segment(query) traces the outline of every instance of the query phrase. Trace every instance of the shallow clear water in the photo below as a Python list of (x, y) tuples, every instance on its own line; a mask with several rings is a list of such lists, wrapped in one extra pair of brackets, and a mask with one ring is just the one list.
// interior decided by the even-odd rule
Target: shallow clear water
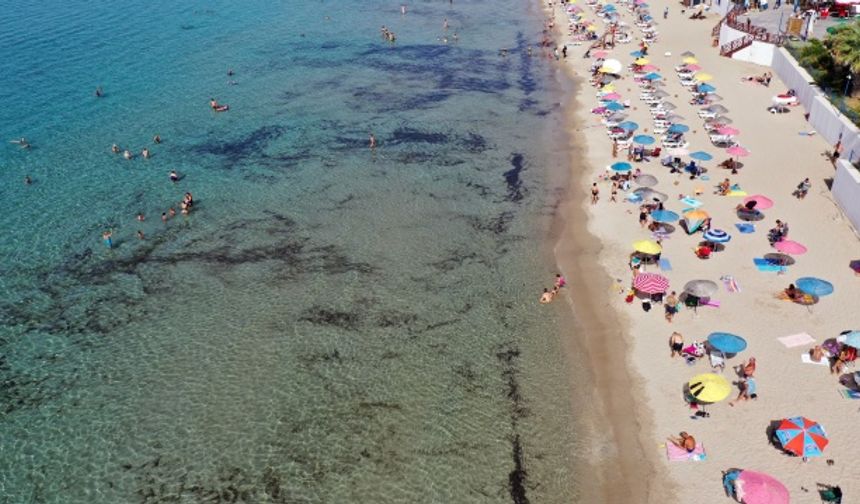
[[(559, 108), (543, 62), (524, 55), (525, 46), (538, 40), (541, 27), (536, 6), (521, 0), (416, 2), (403, 17), (396, 2), (213, 2), (196, 5), (155, 0), (120, 6), (114, 2), (22, 2), (0, 19), (0, 284), (0, 502), (100, 503), (157, 502), (569, 502), (574, 496), (570, 455), (575, 449), (564, 360), (552, 310), (537, 310), (535, 293), (552, 279), (543, 244), (550, 220), (546, 149)], [(160, 214), (177, 205), (185, 191), (194, 192), (195, 211), (162, 224)], [(109, 151), (114, 142), (137, 153), (149, 146), (153, 158), (127, 161)], [(380, 40), (382, 23), (398, 33), (396, 46)], [(441, 43), (446, 16), (460, 40)], [(223, 114), (208, 110), (210, 96), (232, 107)], [(114, 231), (114, 247), (108, 250), (99, 238), (106, 228)], [(4, 141), (24, 136), (34, 145), (27, 151)], [(366, 146), (371, 131), (381, 143), (373, 153)], [(166, 175), (175, 168), (183, 177), (174, 185)], [(506, 59), (497, 55), (499, 47), (513, 48)]]

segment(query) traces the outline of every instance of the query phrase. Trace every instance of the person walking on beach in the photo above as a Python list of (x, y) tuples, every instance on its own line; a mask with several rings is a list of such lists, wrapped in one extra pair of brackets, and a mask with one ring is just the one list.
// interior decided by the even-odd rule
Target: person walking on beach
[(674, 358), (677, 354), (677, 356), (681, 357), (684, 344), (683, 336), (677, 332), (673, 332), (669, 340), (669, 344), (671, 352), (669, 357)]
[(738, 383), (740, 391), (736, 399), (729, 402), (730, 407), (739, 402), (757, 398), (756, 387), (756, 380), (751, 376), (746, 378), (741, 379)]
[(612, 183), (610, 197), (610, 202), (617, 202), (618, 185), (618, 181)]
[(618, 144), (617, 139), (613, 139), (612, 146), (612, 156), (613, 158), (617, 158), (618, 150)]
[(799, 184), (793, 194), (797, 199), (801, 200), (805, 198), (808, 192), (811, 187), (810, 179), (807, 177)]
[(597, 203), (599, 199), (599, 189), (596, 182), (592, 184), (591, 193), (591, 204), (593, 205)]
[(648, 220), (648, 214), (647, 210), (644, 206), (640, 208), (639, 220), (640, 226), (641, 228), (645, 228), (647, 224)]
[(665, 7), (663, 14), (663, 18), (666, 19), (668, 18), (669, 11), (669, 7)]
[(679, 300), (677, 296), (675, 291), (672, 291), (668, 297), (664, 300), (665, 316), (667, 322), (672, 323), (674, 317), (678, 310), (677, 307)]
[(562, 48), (562, 54), (564, 59), (568, 58), (567, 57), (567, 46), (565, 43)]

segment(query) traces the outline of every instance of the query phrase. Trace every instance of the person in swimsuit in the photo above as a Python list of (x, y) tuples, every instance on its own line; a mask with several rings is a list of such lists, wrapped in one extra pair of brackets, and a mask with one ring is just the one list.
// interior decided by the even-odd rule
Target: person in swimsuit
[(598, 202), (599, 198), (599, 189), (596, 182), (592, 184), (591, 193), (591, 202), (592, 204), (596, 204)]
[(739, 402), (757, 398), (756, 389), (756, 383), (754, 377), (749, 377), (741, 380), (738, 384), (740, 391), (736, 399), (729, 402), (730, 407)]
[(24, 184), (26, 185), (30, 185), (32, 184), (32, 180), (30, 176), (28, 175), (27, 174), (24, 178)]
[(109, 249), (112, 248), (112, 232), (109, 230), (103, 233), (102, 237), (105, 244)]
[(179, 177), (176, 171), (171, 171), (169, 174), (169, 179), (173, 182), (175, 183), (179, 181)]
[(161, 139), (160, 135), (156, 134), (153, 138), (153, 142), (157, 144), (159, 144), (161, 143)]
[(555, 286), (559, 288), (565, 287), (566, 283), (566, 279), (560, 274), (556, 274), (556, 279)]
[(120, 147), (115, 143), (114, 143), (111, 148), (111, 151), (116, 154), (120, 153), (121, 151)]
[(126, 160), (130, 160), (133, 158), (133, 154), (128, 150), (125, 150), (123, 154), (123, 156)]
[(149, 152), (148, 148), (143, 148), (141, 154), (143, 158), (148, 159), (150, 158), (150, 150)]
[(682, 356), (682, 351), (684, 344), (683, 336), (677, 332), (673, 332), (669, 340), (670, 349), (671, 349), (670, 357), (674, 358), (677, 353), (678, 356)]
[(550, 291), (546, 288), (545, 287), (539, 301), (542, 304), (547, 304), (553, 301), (555, 294), (555, 290), (551, 291)]
[(674, 317), (677, 312), (677, 305), (679, 301), (676, 295), (676, 291), (672, 291), (670, 295), (666, 298), (664, 302), (665, 312), (665, 317), (667, 322), (671, 323)]
[(694, 452), (696, 448), (696, 443), (695, 438), (684, 431), (681, 431), (678, 438), (668, 437), (667, 440), (671, 442), (675, 445), (686, 450), (689, 454), (690, 453)]

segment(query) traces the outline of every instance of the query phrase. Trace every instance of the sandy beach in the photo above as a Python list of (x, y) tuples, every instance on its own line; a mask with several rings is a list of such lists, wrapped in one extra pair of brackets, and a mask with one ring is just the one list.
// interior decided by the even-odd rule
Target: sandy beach
[[(639, 206), (625, 201), (621, 190), (617, 202), (609, 202), (610, 182), (597, 180), (612, 162), (625, 160), (624, 151), (614, 160), (605, 126), (589, 110), (597, 106), (596, 89), (587, 83), (591, 59), (582, 58), (589, 44), (575, 45), (568, 37), (567, 16), (559, 5), (547, 7), (568, 46), (568, 57), (558, 64), (577, 79), (578, 91), (567, 104), (573, 149), (571, 188), (559, 212), (564, 222), (556, 250), (559, 266), (570, 280), (569, 300), (576, 315), (597, 386), (589, 410), (607, 419), (612, 448), (594, 447), (594, 470), (602, 475), (596, 502), (731, 502), (722, 489), (722, 472), (737, 467), (771, 474), (786, 486), (794, 503), (820, 502), (817, 483), (840, 485), (848, 497), (860, 492), (854, 465), (858, 403), (842, 396), (839, 380), (826, 366), (803, 363), (800, 358), (814, 343), (788, 348), (776, 338), (806, 332), (819, 344), (859, 325), (851, 306), (860, 293), (860, 281), (847, 266), (859, 251), (857, 236), (830, 197), (827, 182), (835, 170), (824, 154), (833, 147), (811, 132), (799, 106), (784, 114), (769, 114), (770, 98), (786, 89), (776, 76), (769, 87), (741, 81), (742, 76), (762, 74), (769, 69), (721, 57), (711, 45), (711, 29), (719, 18), (711, 14), (704, 20), (690, 20), (677, 3), (658, 0), (650, 2), (660, 36), (647, 55), (664, 79), (665, 90), (690, 129), (686, 134), (690, 152), (703, 150), (715, 156), (705, 164), (709, 180), (691, 180), (687, 175), (673, 174), (656, 159), (633, 165), (659, 180), (654, 189), (667, 194), (666, 209), (681, 213), (680, 195), (696, 195), (712, 218), (712, 226), (729, 232), (733, 239), (706, 261), (693, 253), (702, 233), (688, 235), (680, 227), (662, 242), (662, 258), (670, 260), (671, 270), (648, 267), (670, 279), (670, 290), (681, 292), (685, 283), (696, 278), (715, 281), (720, 288), (712, 297), (720, 307), (682, 308), (670, 325), (664, 318), (661, 304), (645, 313), (640, 300), (624, 302), (632, 277), (628, 263), (632, 242), (652, 237), (638, 222)], [(721, 374), (733, 385), (729, 398), (707, 407), (710, 418), (697, 417), (683, 398), (683, 386), (695, 375), (713, 371), (706, 356), (689, 366), (681, 357), (670, 358), (669, 338), (674, 330), (683, 335), (685, 343), (704, 342), (711, 332), (728, 332), (744, 337), (749, 347), (728, 361)], [(721, 97), (741, 145), (750, 152), (738, 175), (715, 166), (729, 156), (710, 142), (697, 111), (674, 71), (683, 51), (692, 51)], [(795, 416), (807, 416), (823, 425), (830, 440), (822, 456), (804, 461), (773, 446), (766, 431), (773, 421)], [(789, 238), (809, 248), (784, 274), (759, 271), (752, 261), (774, 251), (766, 237), (777, 218), (790, 224)], [(750, 234), (738, 233), (735, 208), (744, 198), (715, 195), (714, 186), (727, 177), (749, 195), (763, 194), (775, 202)], [(836, 291), (809, 308), (776, 297), (787, 285), (806, 275), (831, 281)], [(650, 134), (652, 120), (630, 72), (625, 70), (615, 89), (629, 102), (628, 119), (641, 125), (637, 133)], [(677, 436), (680, 431), (691, 433), (706, 451), (706, 461), (669, 462), (666, 455), (666, 436)], [(757, 358), (757, 399), (729, 404), (738, 394), (739, 376), (733, 368), (751, 357)], [(634, 27), (632, 42), (609, 50), (610, 56), (629, 66), (642, 34)], [(791, 194), (805, 176), (813, 183), (807, 197), (800, 201)], [(597, 182), (602, 195), (596, 206), (588, 203), (591, 183)], [(730, 274), (740, 289), (731, 293), (720, 279)], [(585, 17), (604, 29), (593, 10), (581, 3)], [(618, 4), (623, 21), (632, 25), (633, 15)], [(669, 8), (668, 19), (661, 19), (665, 7)]]

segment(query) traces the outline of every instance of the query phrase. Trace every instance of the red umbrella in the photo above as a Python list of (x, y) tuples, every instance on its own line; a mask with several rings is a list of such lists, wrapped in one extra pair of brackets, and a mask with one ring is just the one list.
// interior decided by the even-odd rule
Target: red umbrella
[(750, 201), (756, 201), (756, 205), (755, 208), (759, 210), (765, 210), (771, 208), (774, 204), (772, 200), (762, 195), (752, 195), (747, 197), (743, 200), (744, 204), (748, 203)]
[(640, 273), (635, 278), (633, 284), (635, 289), (647, 294), (665, 293), (669, 287), (669, 280), (664, 276), (654, 273)]

